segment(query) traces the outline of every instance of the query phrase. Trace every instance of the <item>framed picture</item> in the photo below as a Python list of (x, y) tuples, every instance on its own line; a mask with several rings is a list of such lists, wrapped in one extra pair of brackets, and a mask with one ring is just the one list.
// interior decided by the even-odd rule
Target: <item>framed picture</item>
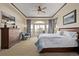
[(63, 17), (63, 22), (64, 26), (66, 24), (76, 23), (76, 10), (73, 11), (64, 16)]
[(15, 25), (15, 17), (8, 14), (2, 11), (1, 12), (1, 18), (3, 22), (5, 19), (6, 23), (10, 23), (11, 25)]

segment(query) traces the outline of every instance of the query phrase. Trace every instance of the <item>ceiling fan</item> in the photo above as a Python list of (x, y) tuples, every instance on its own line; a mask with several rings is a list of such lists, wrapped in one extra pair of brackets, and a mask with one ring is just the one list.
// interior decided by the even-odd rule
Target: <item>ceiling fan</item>
[(47, 13), (43, 10), (47, 9), (47, 7), (43, 7), (43, 9), (40, 5), (39, 7), (38, 5), (37, 10), (32, 10), (34, 11), (38, 11), (38, 15), (41, 11), (43, 13)]

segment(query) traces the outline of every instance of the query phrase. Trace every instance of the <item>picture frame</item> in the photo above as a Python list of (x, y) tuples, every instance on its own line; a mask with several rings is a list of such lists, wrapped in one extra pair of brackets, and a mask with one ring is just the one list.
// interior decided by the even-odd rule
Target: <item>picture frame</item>
[(76, 23), (76, 10), (74, 10), (64, 16), (63, 17), (63, 25), (69, 24)]
[(10, 23), (11, 25), (15, 25), (15, 17), (11, 15), (8, 14), (8, 13), (1, 11), (1, 18), (3, 22), (5, 20), (7, 24)]

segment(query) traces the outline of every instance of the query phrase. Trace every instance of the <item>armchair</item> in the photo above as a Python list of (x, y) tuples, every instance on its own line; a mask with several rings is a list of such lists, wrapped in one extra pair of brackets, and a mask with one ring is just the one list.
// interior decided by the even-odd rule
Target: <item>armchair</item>
[(22, 32), (22, 40), (27, 40), (25, 39), (30, 38), (30, 33)]

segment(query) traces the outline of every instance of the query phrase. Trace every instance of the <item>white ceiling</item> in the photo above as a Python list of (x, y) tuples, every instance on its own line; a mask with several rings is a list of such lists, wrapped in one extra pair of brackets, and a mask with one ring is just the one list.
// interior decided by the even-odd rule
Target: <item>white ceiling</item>
[[(14, 3), (15, 6), (23, 13), (28, 17), (50, 17), (54, 15), (64, 4), (65, 3)], [(39, 15), (37, 11), (33, 11), (33, 10), (37, 10), (37, 6), (39, 6), (40, 5), (43, 9), (43, 7), (47, 7), (47, 9), (45, 9), (45, 12), (47, 13), (40, 13), (39, 12)]]

